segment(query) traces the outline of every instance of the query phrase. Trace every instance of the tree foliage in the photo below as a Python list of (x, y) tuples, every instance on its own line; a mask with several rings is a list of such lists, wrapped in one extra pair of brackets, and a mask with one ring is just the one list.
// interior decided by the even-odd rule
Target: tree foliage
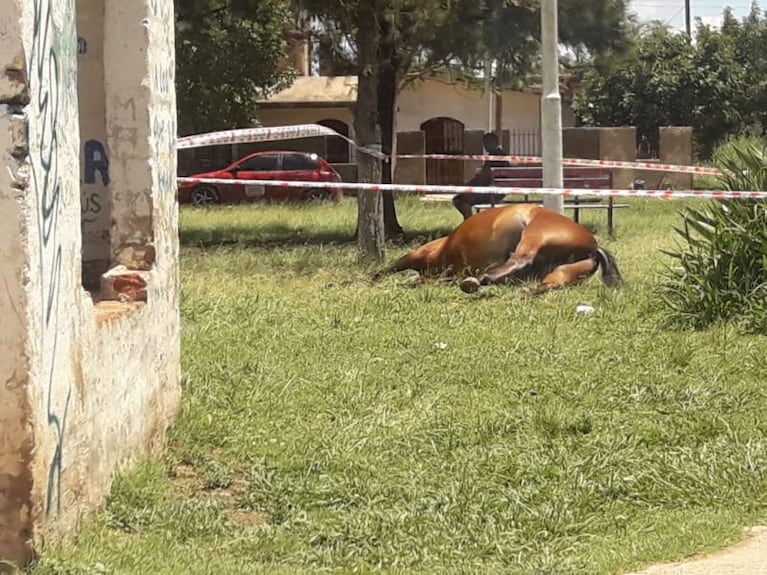
[[(537, 67), (540, 39), (540, 1), (534, 0), (378, 0), (377, 5), (381, 18), (389, 22), (392, 42), (398, 62), (398, 81), (403, 84), (415, 79), (424, 73), (448, 65), (471, 72), (482, 69), (486, 55), (496, 60), (504, 74), (503, 83), (520, 81)], [(566, 46), (592, 52), (624, 49), (632, 23), (624, 0), (560, 0), (560, 41)], [(316, 33), (321, 59), (326, 62), (326, 70), (331, 73), (354, 73), (356, 53), (355, 38), (355, 2), (345, 1), (328, 3), (323, 0), (304, 0), (303, 5), (321, 24)]]
[(257, 100), (288, 84), (291, 78), (290, 71), (280, 66), (285, 52), (286, 33), (290, 30), (293, 17), (292, 6), (285, 0), (176, 0), (177, 102), (180, 134), (249, 126), (253, 125)]
[(724, 11), (722, 34), (732, 40), (735, 60), (742, 68), (742, 78), (737, 106), (741, 113), (741, 124), (747, 132), (753, 135), (763, 134), (767, 129), (767, 61), (764, 57), (764, 50), (767, 45), (767, 15), (754, 4), (749, 15), (740, 21), (734, 18), (729, 8)]
[(708, 159), (717, 144), (732, 134), (744, 133), (761, 134), (767, 125), (767, 66), (759, 51), (767, 42), (767, 21), (756, 6), (745, 20), (739, 21), (726, 11), (722, 30), (715, 30), (698, 22), (694, 43), (684, 34), (674, 33), (662, 25), (655, 23), (636, 40), (633, 50), (623, 57), (599, 62), (584, 74), (581, 92), (575, 102), (576, 116), (581, 124), (592, 126), (632, 125), (637, 127), (637, 139), (647, 138), (657, 149), (657, 128), (661, 126), (693, 126), (698, 156)]

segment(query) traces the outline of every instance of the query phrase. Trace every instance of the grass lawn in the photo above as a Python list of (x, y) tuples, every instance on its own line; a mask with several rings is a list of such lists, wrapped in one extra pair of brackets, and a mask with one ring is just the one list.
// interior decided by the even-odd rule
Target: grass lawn
[[(356, 203), (350, 198), (338, 206), (293, 207), (258, 206), (182, 211), (183, 410), (171, 433), (169, 454), (117, 478), (104, 510), (86, 523), (76, 545), (48, 548), (32, 573), (122, 573), (126, 574), (371, 572), (424, 573), (618, 573), (658, 560), (679, 558), (736, 540), (744, 526), (767, 521), (767, 338), (741, 336), (726, 326), (695, 333), (663, 330), (656, 275), (665, 261), (658, 248), (673, 246), (672, 226), (681, 202), (631, 199), (632, 208), (617, 212), (616, 240), (603, 242), (615, 255), (627, 284), (621, 291), (606, 290), (595, 276), (584, 285), (533, 299), (520, 298), (517, 289), (494, 287), (469, 297), (454, 286), (409, 287), (406, 273), (373, 286), (356, 262), (356, 246), (348, 240), (355, 221)], [(453, 207), (398, 199), (401, 223), (411, 233), (407, 244), (389, 245), (387, 260), (459, 223)], [(603, 237), (605, 213), (586, 215)], [(574, 312), (577, 304), (590, 303), (597, 311), (585, 317)]]

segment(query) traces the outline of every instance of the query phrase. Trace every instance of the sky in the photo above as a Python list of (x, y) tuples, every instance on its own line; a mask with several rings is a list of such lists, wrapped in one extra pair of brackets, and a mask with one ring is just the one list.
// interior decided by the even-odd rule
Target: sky
[[(681, 31), (685, 29), (685, 0), (630, 0), (631, 9), (638, 14), (640, 21), (661, 20), (673, 28)], [(747, 15), (751, 7), (751, 0), (690, 0), (691, 14), (691, 26), (694, 31), (696, 18), (700, 18), (706, 24), (717, 26), (721, 24), (722, 13), (727, 6), (731, 7), (735, 16), (739, 18)]]

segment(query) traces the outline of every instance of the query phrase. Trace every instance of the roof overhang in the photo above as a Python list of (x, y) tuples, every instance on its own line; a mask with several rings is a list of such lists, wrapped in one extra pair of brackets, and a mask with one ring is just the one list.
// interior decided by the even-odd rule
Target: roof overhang
[(259, 109), (291, 109), (300, 108), (304, 109), (309, 108), (345, 108), (349, 109), (356, 105), (354, 101), (315, 101), (305, 101), (279, 102), (263, 101), (258, 103)]

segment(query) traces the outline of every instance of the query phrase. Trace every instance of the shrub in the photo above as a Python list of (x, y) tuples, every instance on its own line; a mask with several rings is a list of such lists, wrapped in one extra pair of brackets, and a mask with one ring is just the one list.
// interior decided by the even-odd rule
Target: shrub
[[(763, 200), (725, 200), (708, 202), (701, 207), (687, 208), (681, 214), (683, 223), (675, 229), (683, 242), (676, 250), (663, 252), (674, 258), (663, 276), (662, 298), (669, 312), (668, 319), (671, 324), (681, 327), (701, 328), (718, 321), (735, 322), (747, 331), (767, 334), (767, 203)], [(726, 143), (715, 151), (713, 158), (714, 163), (724, 174), (717, 179), (721, 188), (729, 190), (767, 190), (767, 142), (753, 138), (740, 138)]]

